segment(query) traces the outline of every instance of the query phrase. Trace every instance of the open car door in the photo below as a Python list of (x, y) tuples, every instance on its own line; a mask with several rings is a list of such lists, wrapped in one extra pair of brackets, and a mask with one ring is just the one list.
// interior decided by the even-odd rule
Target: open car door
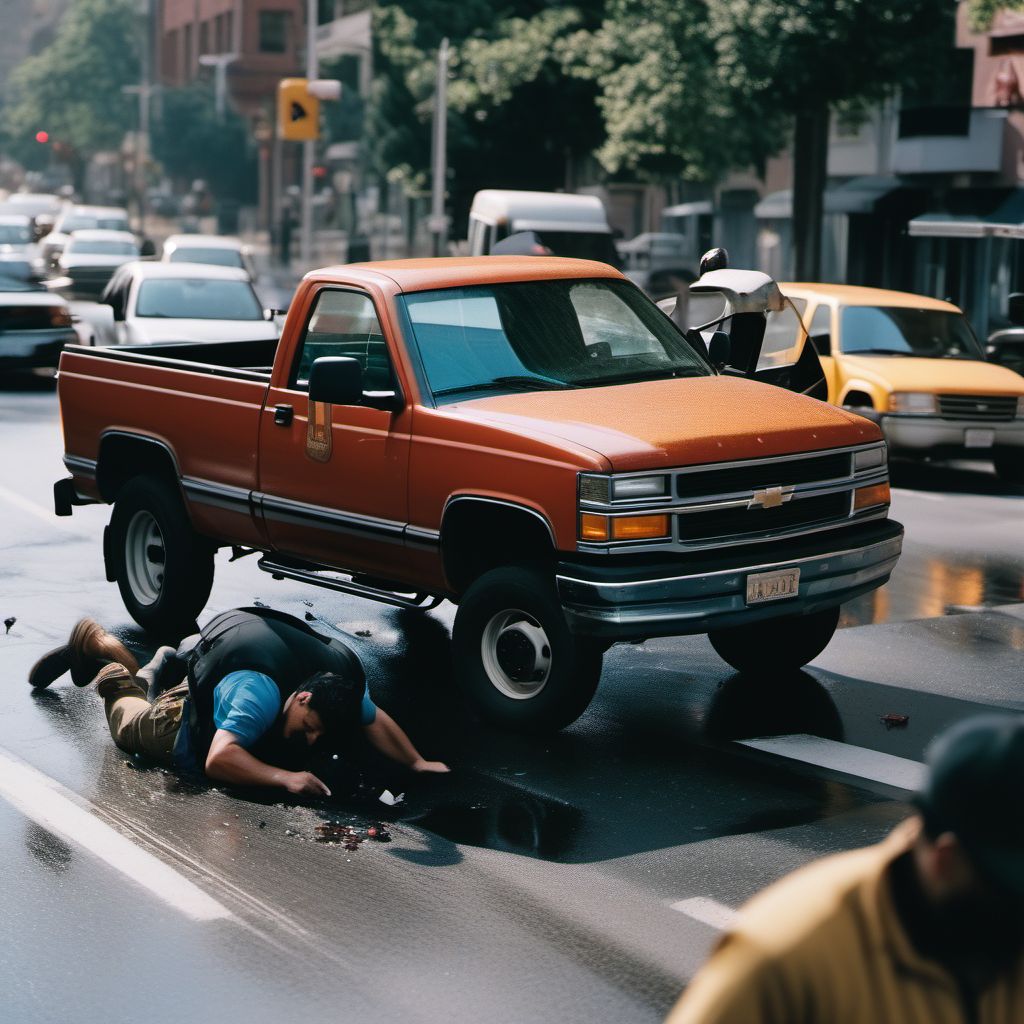
[(722, 373), (755, 379), (822, 400), (827, 400), (827, 382), (815, 349), (810, 342), (801, 318), (791, 301), (782, 295), (775, 281), (761, 272), (721, 269), (707, 272), (689, 287), (688, 292), (661, 301), (657, 304), (684, 332), (691, 345), (702, 350)]

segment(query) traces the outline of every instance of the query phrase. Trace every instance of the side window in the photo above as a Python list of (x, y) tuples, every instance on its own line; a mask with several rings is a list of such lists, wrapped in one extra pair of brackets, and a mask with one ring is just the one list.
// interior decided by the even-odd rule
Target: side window
[(783, 310), (767, 313), (764, 337), (757, 369), (764, 370), (779, 366), (795, 364), (802, 350), (805, 334), (801, 318), (792, 301), (787, 300)]
[(394, 379), (383, 333), (372, 302), (365, 294), (350, 291), (324, 290), (318, 296), (298, 354), (292, 385), (306, 391), (311, 367), (316, 359), (325, 356), (342, 356), (358, 359), (363, 371), (363, 386), (366, 391), (394, 391)]
[(831, 355), (831, 307), (824, 303), (818, 305), (814, 312), (808, 329), (811, 340), (819, 355)]

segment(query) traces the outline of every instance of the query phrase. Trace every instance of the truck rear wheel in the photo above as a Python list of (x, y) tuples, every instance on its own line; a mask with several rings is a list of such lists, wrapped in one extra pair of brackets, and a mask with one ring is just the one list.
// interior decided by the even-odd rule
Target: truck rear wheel
[(461, 598), (453, 630), (453, 649), (456, 677), (463, 692), (484, 719), (502, 727), (523, 732), (555, 731), (575, 721), (590, 703), (600, 677), (602, 656), (601, 647), (570, 633), (550, 575), (540, 569), (504, 567), (488, 571), (476, 580)]
[(721, 658), (740, 672), (770, 672), (799, 669), (814, 659), (827, 647), (837, 627), (840, 611), (839, 606), (804, 615), (788, 615), (733, 628), (711, 631), (708, 638)]
[(123, 601), (132, 618), (142, 627), (161, 635), (179, 637), (194, 629), (196, 617), (205, 605), (211, 591), (214, 571), (214, 546), (193, 531), (177, 488), (167, 480), (141, 475), (129, 481), (118, 494), (110, 523), (113, 570)]

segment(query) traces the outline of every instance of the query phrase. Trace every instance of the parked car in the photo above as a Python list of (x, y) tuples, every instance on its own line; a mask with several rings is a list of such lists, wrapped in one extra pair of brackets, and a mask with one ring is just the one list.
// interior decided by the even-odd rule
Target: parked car
[(206, 265), (141, 262), (125, 263), (112, 278), (99, 300), (112, 308), (116, 344), (134, 345), (168, 341), (276, 340), (279, 332), (270, 312), (263, 309), (246, 272), (238, 268)]
[(1024, 293), (1010, 293), (1005, 319), (1001, 319), (1003, 325), (990, 333), (986, 343), (986, 354), (990, 361), (1006, 367), (1024, 377)]
[(168, 263), (181, 263), (204, 264), (244, 269), (252, 281), (256, 278), (251, 249), (237, 238), (226, 236), (187, 234), (171, 235), (164, 241), (162, 261)]
[(628, 241), (617, 242), (617, 248), (624, 274), (656, 300), (673, 295), (696, 278), (697, 260), (692, 257), (686, 236), (668, 232), (645, 232)]
[(0, 212), (28, 216), (33, 224), (33, 241), (37, 241), (51, 230), (56, 219), (65, 205), (65, 201), (55, 194), (19, 192), (10, 194), (0, 207)]
[(66, 300), (49, 292), (37, 283), (20, 278), (3, 276), (3, 268), (0, 264), (0, 370), (56, 367), (61, 351), (66, 344), (75, 344), (80, 340), (73, 326), (71, 313)]
[(488, 189), (475, 193), (469, 217), (468, 246), (470, 256), (490, 254), (495, 244), (518, 232), (532, 232), (536, 238), (552, 255), (597, 260), (618, 268), (621, 264), (604, 207), (600, 199), (593, 195)]
[(72, 232), (87, 230), (105, 230), (129, 232), (130, 228), (127, 211), (121, 208), (77, 205), (68, 205), (60, 214), (55, 223), (52, 231), (41, 240), (40, 253), (44, 268), (56, 268), (62, 252)]
[(1014, 483), (1024, 483), (1024, 379), (1007, 368), (989, 363), (962, 310), (950, 303), (909, 293), (837, 285), (793, 283), (780, 285), (800, 310), (828, 380), (828, 400), (879, 422), (893, 453), (905, 456), (992, 460), (1000, 477)]
[(24, 214), (0, 214), (0, 253), (16, 252), (20, 253), (32, 250), (34, 242), (31, 217)]
[[(300, 282), (281, 340), (67, 349), (60, 364), (59, 389), (67, 466), (72, 475), (54, 487), (58, 515), (90, 501), (114, 504), (103, 555), (131, 615), (144, 627), (172, 633), (191, 627), (211, 592), (216, 547), (230, 544), (260, 551), (259, 567), (271, 574), (408, 608), (431, 607), (445, 597), (457, 602), (452, 656), (458, 684), (481, 714), (508, 727), (535, 730), (563, 727), (585, 710), (600, 677), (603, 651), (614, 641), (707, 632), (722, 658), (739, 669), (757, 671), (765, 686), (820, 654), (836, 628), (841, 603), (884, 584), (899, 557), (903, 528), (888, 518), (889, 490), (884, 441), (876, 423), (761, 381), (754, 368), (717, 373), (699, 339), (696, 346), (616, 269), (593, 261), (493, 257), (366, 263), (313, 271)], [(714, 271), (692, 287), (717, 303), (721, 321), (737, 320), (730, 360), (756, 364), (768, 312), (785, 306), (776, 283), (750, 271)], [(783, 384), (786, 370), (774, 360), (770, 375)]]
[(117, 268), (126, 262), (139, 258), (139, 248), (132, 234), (124, 231), (106, 230), (76, 230), (69, 238), (57, 262), (56, 277), (48, 282), (48, 286), (56, 290), (65, 291), (77, 297), (96, 296), (103, 291)]

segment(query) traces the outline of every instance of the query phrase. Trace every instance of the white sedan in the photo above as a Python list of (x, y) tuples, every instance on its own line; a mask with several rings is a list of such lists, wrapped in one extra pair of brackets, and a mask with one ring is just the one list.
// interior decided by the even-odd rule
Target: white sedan
[(254, 340), (277, 339), (278, 330), (270, 312), (263, 310), (246, 272), (237, 268), (203, 265), (147, 262), (137, 261), (120, 266), (99, 300), (110, 307), (113, 315), (113, 341), (117, 344), (142, 344), (158, 342)]
[(256, 277), (250, 248), (236, 237), (192, 234), (170, 235), (163, 244), (162, 261), (166, 263), (184, 263), (205, 264), (243, 268), (254, 281)]

